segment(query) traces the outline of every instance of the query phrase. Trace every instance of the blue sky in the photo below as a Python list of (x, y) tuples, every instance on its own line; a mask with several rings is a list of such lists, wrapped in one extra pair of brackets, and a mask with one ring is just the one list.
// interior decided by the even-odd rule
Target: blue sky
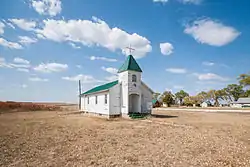
[(250, 52), (249, 48), (250, 38), (250, 13), (249, 9), (250, 1), (246, 0), (239, 1), (233, 0), (138, 0), (43, 0), (2, 0), (0, 6), (0, 100), (33, 101), (48, 101), (77, 102), (77, 80), (81, 79), (83, 91), (92, 87), (116, 79), (116, 71), (122, 65), (128, 52), (125, 48), (130, 45), (136, 49), (133, 54), (143, 71), (143, 81), (155, 91), (162, 92), (166, 90), (178, 91), (182, 88), (192, 95), (202, 90), (219, 89), (230, 83), (237, 83), (237, 76), (242, 73), (249, 72)]

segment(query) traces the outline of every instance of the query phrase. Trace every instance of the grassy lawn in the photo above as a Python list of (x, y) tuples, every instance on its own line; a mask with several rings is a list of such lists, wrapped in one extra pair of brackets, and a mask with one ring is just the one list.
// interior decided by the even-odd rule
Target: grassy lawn
[(177, 167), (198, 166), (216, 166), (220, 167), (225, 166), (250, 166), (250, 115), (246, 114), (222, 113), (209, 113), (166, 111), (156, 111), (152, 118), (144, 120), (132, 120), (120, 119), (112, 121), (98, 118), (85, 117), (78, 113), (69, 111), (59, 112), (40, 111), (36, 112), (21, 112), (0, 114), (0, 166), (105, 166), (109, 167), (114, 166), (170, 166)]

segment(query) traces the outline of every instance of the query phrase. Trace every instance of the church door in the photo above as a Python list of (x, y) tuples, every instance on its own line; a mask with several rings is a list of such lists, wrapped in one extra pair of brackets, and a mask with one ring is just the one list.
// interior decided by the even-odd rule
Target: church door
[(139, 112), (140, 107), (139, 96), (138, 94), (132, 94), (130, 95), (129, 96), (129, 113), (139, 113), (140, 111)]

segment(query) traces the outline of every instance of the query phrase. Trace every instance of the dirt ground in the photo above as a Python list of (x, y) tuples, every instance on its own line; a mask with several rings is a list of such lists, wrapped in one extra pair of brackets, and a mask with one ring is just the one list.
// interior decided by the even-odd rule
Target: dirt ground
[(19, 167), (26, 166), (87, 166), (104, 166), (109, 167), (116, 166), (120, 167), (125, 166), (142, 166), (146, 167), (157, 166), (161, 167), (166, 166), (180, 167), (197, 166), (209, 166), (213, 167), (232, 166), (237, 167), (250, 166), (250, 114), (220, 113), (186, 112), (168, 111), (160, 111), (154, 112), (154, 117), (144, 120), (129, 120), (123, 119), (113, 120), (109, 120), (84, 116), (76, 112), (64, 111), (62, 112), (40, 111), (38, 112), (25, 112), (0, 114), (0, 166), (15, 166)]

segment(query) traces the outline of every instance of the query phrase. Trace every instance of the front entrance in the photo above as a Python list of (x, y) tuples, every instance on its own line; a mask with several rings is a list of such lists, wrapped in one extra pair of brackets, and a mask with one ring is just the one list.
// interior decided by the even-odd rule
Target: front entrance
[(140, 113), (140, 100), (139, 102), (140, 99), (138, 94), (133, 94), (129, 95), (129, 113)]

